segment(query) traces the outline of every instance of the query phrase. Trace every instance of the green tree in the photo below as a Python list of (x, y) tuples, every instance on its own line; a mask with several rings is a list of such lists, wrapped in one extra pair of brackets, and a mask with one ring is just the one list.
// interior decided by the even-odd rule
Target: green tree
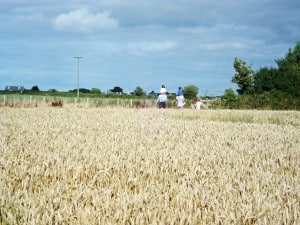
[(298, 42), (294, 48), (295, 49), (289, 49), (288, 53), (286, 54), (285, 58), (277, 60), (275, 61), (278, 65), (278, 69), (279, 73), (278, 79), (276, 81), (276, 89), (284, 92), (288, 94), (293, 96), (300, 97), (300, 46), (300, 42)]
[[(79, 92), (82, 93), (90, 93), (90, 90), (85, 88), (79, 88)], [(77, 92), (77, 89), (76, 90)]]
[(98, 88), (92, 88), (91, 91), (91, 93), (96, 94), (101, 94), (101, 90)]
[(114, 88), (110, 90), (111, 92), (116, 93), (123, 93), (123, 89), (121, 87), (117, 86), (114, 87)]
[(145, 93), (143, 89), (139, 86), (137, 86), (134, 91), (133, 94), (137, 96), (141, 96), (146, 94)]
[(254, 89), (255, 93), (261, 94), (265, 92), (269, 92), (270, 91), (276, 89), (276, 80), (278, 80), (279, 74), (278, 70), (277, 68), (273, 68), (263, 67), (265, 68), (261, 68), (254, 76)]
[(236, 71), (236, 73), (232, 78), (232, 82), (237, 84), (239, 88), (237, 91), (241, 95), (251, 90), (253, 83), (254, 72), (249, 65), (248, 67), (245, 62), (237, 58), (235, 58), (234, 63), (234, 67)]
[(271, 68), (265, 67), (260, 69), (254, 76), (254, 89), (253, 87), (255, 93), (260, 94), (267, 92), (274, 91), (274, 93), (278, 93), (277, 91), (279, 91), (295, 97), (300, 97), (300, 42), (298, 42), (294, 49), (289, 49), (285, 57), (281, 59), (275, 60), (279, 68)]
[(189, 85), (183, 88), (184, 97), (187, 99), (193, 99), (197, 98), (197, 95), (199, 91), (198, 87), (194, 85)]
[(58, 90), (54, 89), (49, 89), (48, 92), (50, 92), (54, 93), (58, 92)]
[(226, 89), (223, 96), (221, 97), (222, 103), (226, 108), (234, 108), (236, 102), (237, 96), (236, 96), (234, 91), (231, 89)]
[(35, 92), (39, 92), (40, 90), (38, 86), (33, 86), (31, 90), (31, 91)]

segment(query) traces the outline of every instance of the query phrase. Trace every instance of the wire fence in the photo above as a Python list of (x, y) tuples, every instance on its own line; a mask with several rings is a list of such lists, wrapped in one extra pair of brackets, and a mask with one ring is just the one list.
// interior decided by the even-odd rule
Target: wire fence
[[(0, 106), (17, 107), (30, 107), (53, 106), (60, 106), (73, 105), (75, 104), (80, 106), (95, 107), (114, 107), (141, 108), (152, 108), (157, 107), (157, 103), (156, 99), (141, 99), (119, 98), (90, 98), (88, 97), (77, 99), (77, 97), (63, 97), (53, 96), (31, 95), (17, 94), (15, 95), (0, 95)], [(217, 105), (219, 100), (215, 99), (216, 100), (203, 100), (204, 104), (206, 104), (207, 108), (214, 108), (214, 105)], [(176, 108), (176, 99), (168, 99), (167, 106), (169, 108)], [(188, 108), (193, 102), (187, 99), (185, 108)]]
[(10, 107), (26, 106), (30, 107), (35, 106), (60, 106), (74, 104), (82, 105), (92, 107), (118, 106), (123, 107), (136, 107), (141, 108), (152, 107), (156, 107), (156, 100), (148, 99), (132, 99), (104, 98), (80, 98), (78, 101), (77, 97), (57, 97), (51, 96), (29, 95), (0, 95), (0, 105), (3, 106), (12, 106)]

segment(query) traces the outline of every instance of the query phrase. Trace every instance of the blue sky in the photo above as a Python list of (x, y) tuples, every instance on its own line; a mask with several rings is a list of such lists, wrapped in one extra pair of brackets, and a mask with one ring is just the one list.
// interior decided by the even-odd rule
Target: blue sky
[(196, 85), (200, 90), (199, 94), (218, 95), (223, 94), (225, 89), (231, 88), (236, 89), (236, 85), (230, 82), (235, 72), (233, 62), (235, 57), (242, 59), (256, 71), (263, 66), (276, 66), (275, 59), (284, 57), (289, 48), (293, 48), (300, 39), (300, 1), (293, 0), (246, 0), (242, 1), (230, 0), (223, 1), (207, 0), (108, 0), (88, 1), (70, 0), (66, 1), (56, 0), (49, 1), (31, 0), (0, 0), (0, 90), (10, 85), (21, 85), (28, 89), (36, 85), (42, 90), (55, 89), (62, 91), (68, 91), (77, 87), (77, 61), (73, 56), (81, 56), (80, 65), (80, 88), (100, 88), (102, 92), (119, 85), (126, 92), (132, 92), (138, 85), (146, 91), (159, 91), (161, 84), (165, 84), (169, 92), (176, 92), (178, 86)]

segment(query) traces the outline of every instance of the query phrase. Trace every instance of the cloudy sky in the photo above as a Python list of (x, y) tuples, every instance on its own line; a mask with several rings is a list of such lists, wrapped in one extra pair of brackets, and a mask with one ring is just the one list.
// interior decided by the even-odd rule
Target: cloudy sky
[(284, 57), (289, 48), (293, 48), (300, 39), (300, 1), (294, 0), (192, 0), (109, 0), (87, 1), (71, 0), (66, 1), (56, 0), (46, 1), (34, 0), (0, 0), (0, 90), (10, 85), (21, 85), (28, 89), (37, 84), (41, 90), (56, 89), (64, 92), (77, 87), (77, 61), (74, 56), (84, 57), (80, 60), (80, 88), (100, 88), (102, 92), (119, 85), (126, 92), (133, 91), (138, 85), (146, 91), (159, 91), (161, 84), (165, 84), (169, 92), (175, 92), (178, 86), (196, 85), (200, 90), (200, 95), (216, 95), (223, 94), (225, 89), (231, 88), (236, 89), (235, 85), (231, 83), (231, 78), (234, 74), (233, 62), (235, 57), (242, 59), (256, 71), (263, 66), (276, 66), (275, 59)]

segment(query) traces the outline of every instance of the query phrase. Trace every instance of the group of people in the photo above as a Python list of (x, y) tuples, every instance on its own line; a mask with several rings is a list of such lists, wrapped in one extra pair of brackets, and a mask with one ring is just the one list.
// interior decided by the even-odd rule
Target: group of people
[(160, 108), (166, 108), (167, 102), (167, 91), (165, 86), (163, 84), (160, 90), (160, 93), (157, 100), (158, 106)]
[[(160, 91), (160, 93), (157, 99), (158, 108), (166, 108), (167, 104), (167, 95), (168, 93), (166, 88), (165, 85), (162, 85)], [(176, 97), (177, 107), (179, 108), (183, 108), (185, 104), (185, 98), (183, 92), (182, 87), (178, 87), (177, 94), (176, 92)], [(201, 99), (199, 98), (194, 102), (191, 104), (192, 108), (199, 110), (203, 107), (207, 108), (203, 103)]]

